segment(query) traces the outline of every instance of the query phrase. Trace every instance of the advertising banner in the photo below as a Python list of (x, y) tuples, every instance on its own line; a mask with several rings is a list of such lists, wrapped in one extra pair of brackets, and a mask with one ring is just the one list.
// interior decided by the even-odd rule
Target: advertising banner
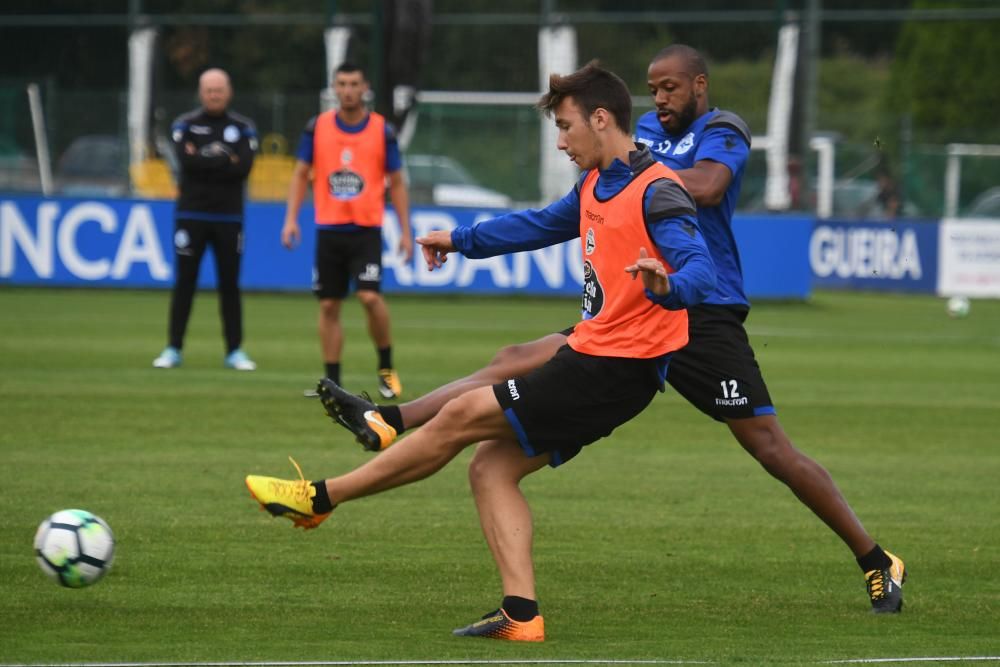
[(748, 215), (738, 214), (734, 217), (733, 228), (742, 264), (746, 293), (751, 300), (758, 298), (771, 299), (806, 299), (810, 294), (812, 274), (810, 268), (808, 249), (814, 222), (812, 216), (776, 215)]
[(938, 293), (944, 296), (956, 296), (1000, 298), (1000, 220), (960, 220), (944, 219), (940, 225), (939, 242), (939, 270)]
[(934, 293), (937, 286), (938, 225), (934, 222), (881, 222), (824, 220), (816, 222), (809, 244), (809, 258), (815, 287)]
[[(25, 197), (0, 198), (0, 283), (26, 285), (168, 288), (173, 284), (173, 203), (162, 201)], [(428, 272), (417, 248), (413, 260), (405, 263), (397, 252), (400, 232), (395, 214), (388, 210), (383, 229), (383, 289), (388, 292), (519, 293), (541, 295), (579, 295), (582, 288), (582, 261), (578, 240), (530, 252), (476, 261), (453, 254), (441, 269)], [(751, 298), (805, 298), (809, 292), (809, 263), (807, 249), (813, 221), (807, 217), (741, 216), (734, 221), (734, 233), (739, 243), (748, 292)], [(302, 244), (289, 251), (279, 244), (285, 205), (276, 203), (249, 203), (246, 211), (241, 283), (247, 290), (310, 290), (315, 243), (311, 206), (304, 206), (301, 212)], [(434, 230), (475, 224), (501, 211), (464, 208), (417, 208), (410, 215), (415, 236)], [(216, 273), (210, 250), (204, 257), (199, 278), (201, 287), (214, 287)]]

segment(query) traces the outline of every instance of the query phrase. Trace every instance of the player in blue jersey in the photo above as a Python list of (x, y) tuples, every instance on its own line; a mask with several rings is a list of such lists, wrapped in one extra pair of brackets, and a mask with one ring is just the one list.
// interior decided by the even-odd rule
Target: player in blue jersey
[[(744, 292), (739, 253), (730, 225), (750, 147), (750, 132), (743, 120), (734, 113), (708, 107), (708, 70), (700, 53), (685, 45), (671, 45), (655, 55), (648, 69), (648, 87), (657, 108), (639, 118), (635, 139), (680, 176), (698, 206), (697, 218), (716, 267), (717, 285), (713, 294), (689, 311), (690, 344), (674, 354), (666, 381), (680, 394), (711, 417), (726, 424), (736, 439), (768, 472), (781, 481), (848, 545), (865, 575), (867, 588), (874, 613), (899, 612), (902, 606), (901, 586), (906, 576), (903, 561), (882, 549), (867, 533), (825, 469), (793, 446), (780, 424), (743, 325), (751, 307)], [(376, 450), (386, 448), (401, 431), (417, 427), (435, 414), (448, 400), (471, 389), (527, 372), (551, 357), (572, 329), (531, 342), (502, 349), (487, 367), (400, 406), (377, 406), (330, 385), (320, 394), (329, 415), (354, 433), (365, 447)]]

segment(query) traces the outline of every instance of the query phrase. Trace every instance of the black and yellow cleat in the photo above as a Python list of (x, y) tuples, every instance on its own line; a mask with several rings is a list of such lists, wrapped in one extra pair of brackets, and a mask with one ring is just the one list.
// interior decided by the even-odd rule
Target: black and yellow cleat
[(529, 621), (522, 622), (511, 619), (502, 608), (485, 615), (482, 619), (468, 626), (454, 630), (453, 634), (457, 636), (478, 637), (510, 641), (543, 642), (545, 638), (543, 616), (537, 615)]
[(902, 586), (906, 580), (906, 572), (904, 562), (886, 550), (886, 555), (892, 560), (888, 567), (881, 569), (865, 572), (866, 586), (871, 601), (873, 613), (899, 613), (903, 607)]
[(383, 368), (378, 370), (378, 381), (379, 391), (382, 396), (387, 399), (393, 399), (399, 397), (402, 393), (402, 386), (397, 372), (391, 368)]
[(336, 422), (354, 434), (357, 440), (365, 449), (376, 452), (386, 448), (395, 440), (397, 434), (395, 429), (385, 422), (376, 405), (364, 394), (357, 396), (346, 391), (330, 379), (326, 378), (320, 380), (316, 390), (327, 414)]

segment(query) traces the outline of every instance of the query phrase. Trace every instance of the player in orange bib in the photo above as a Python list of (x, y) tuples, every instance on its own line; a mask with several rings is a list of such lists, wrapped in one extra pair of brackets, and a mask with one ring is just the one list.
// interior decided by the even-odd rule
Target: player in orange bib
[(413, 249), (409, 223), (409, 206), (400, 153), (393, 129), (380, 114), (368, 110), (363, 100), (369, 86), (361, 69), (345, 62), (336, 71), (333, 84), (340, 108), (322, 113), (309, 121), (301, 139), (290, 187), (281, 241), (289, 249), (300, 241), (299, 213), (312, 172), (314, 208), (317, 230), (313, 290), (320, 303), (318, 330), (324, 359), (324, 376), (340, 382), (343, 331), (340, 319), (341, 305), (352, 283), (366, 314), (369, 332), (378, 353), (377, 378), (380, 394), (386, 398), (396, 398), (403, 389), (393, 364), (389, 312), (381, 293), (382, 242), (381, 233), (387, 179), (391, 200), (401, 228), (399, 251), (407, 262), (411, 259)]
[[(641, 412), (663, 387), (671, 355), (688, 342), (686, 307), (698, 303), (715, 289), (715, 269), (696, 221), (695, 203), (675, 174), (630, 139), (631, 97), (623, 80), (593, 62), (569, 76), (554, 76), (538, 107), (555, 118), (559, 147), (585, 172), (578, 185), (561, 200), (544, 209), (507, 214), (470, 228), (432, 232), (418, 240), (429, 269), (437, 269), (458, 246), (456, 235), (472, 234), (476, 240), (462, 239), (465, 256), (485, 257), (543, 247), (579, 237), (585, 269), (584, 320), (551, 359), (530, 373), (466, 392), (452, 401), (420, 429), (346, 475), (313, 482), (250, 475), (245, 479), (252, 496), (268, 511), (309, 529), (323, 522), (337, 504), (411, 483), (437, 472), (468, 445), (478, 443), (469, 474), (483, 532), (501, 576), (504, 595), (499, 609), (456, 631), (455, 635), (541, 642), (546, 635), (537, 602), (531, 549), (533, 532), (530, 509), (519, 485), (522, 478), (547, 466), (558, 467)], [(510, 241), (512, 227), (518, 229), (517, 241)]]

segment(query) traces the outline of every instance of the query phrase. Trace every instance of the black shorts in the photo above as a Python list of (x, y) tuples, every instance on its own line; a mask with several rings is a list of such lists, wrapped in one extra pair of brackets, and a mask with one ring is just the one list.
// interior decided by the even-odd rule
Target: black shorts
[(547, 363), (523, 376), (507, 380), (493, 385), (493, 391), (523, 450), (530, 456), (551, 453), (550, 465), (555, 467), (569, 460), (585, 446), (610, 434), (618, 426), (638, 415), (662, 387), (657, 360), (590, 356), (577, 352), (564, 344)]
[(356, 290), (380, 291), (382, 267), (382, 243), (380, 226), (347, 231), (317, 229), (315, 261), (313, 275), (313, 291), (316, 297), (322, 299), (343, 299), (348, 294), (350, 283), (354, 282)]
[(681, 395), (696, 407), (716, 420), (739, 419), (776, 413), (744, 327), (748, 308), (713, 305), (701, 305), (689, 309), (689, 343), (673, 355), (667, 372), (667, 382)]

